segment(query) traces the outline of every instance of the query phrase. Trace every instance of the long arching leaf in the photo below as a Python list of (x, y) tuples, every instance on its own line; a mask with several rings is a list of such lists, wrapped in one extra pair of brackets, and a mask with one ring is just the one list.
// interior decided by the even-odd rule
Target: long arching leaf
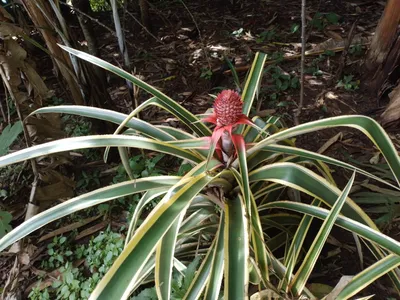
[(68, 138), (34, 146), (29, 148), (0, 157), (0, 168), (7, 165), (23, 161), (29, 159), (51, 154), (67, 151), (82, 149), (111, 146), (116, 147), (122, 146), (143, 149), (152, 150), (180, 157), (197, 163), (202, 160), (189, 151), (170, 145), (166, 143), (146, 138), (134, 136), (108, 135), (99, 135), (97, 136), (89, 136)]
[(125, 182), (102, 188), (80, 196), (76, 197), (36, 215), (23, 223), (4, 236), (0, 241), (0, 252), (15, 242), (47, 224), (70, 214), (81, 210), (110, 200), (129, 195), (146, 191), (154, 188), (154, 189), (171, 186), (179, 181), (182, 177), (166, 176), (153, 176), (155, 177), (144, 178)]
[(206, 185), (212, 181), (214, 177), (208, 176), (205, 172), (194, 177), (179, 183), (170, 190), (137, 230), (131, 240), (95, 289), (89, 299), (102, 299), (106, 300), (113, 299), (119, 299), (123, 300), (128, 299), (132, 289), (135, 284), (144, 265), (154, 251), (157, 244), (166, 233), (181, 213), (186, 210), (192, 200)]
[[(140, 79), (133, 75), (101, 59), (91, 55), (85, 52), (79, 51), (66, 46), (58, 45), (63, 49), (68, 52), (76, 56), (89, 62), (105, 69), (135, 84), (141, 88), (145, 91), (151, 94), (157, 98), (152, 103), (158, 103), (176, 116), (188, 126), (201, 136), (205, 136), (210, 135), (210, 130), (202, 123), (192, 114), (176, 102), (166, 95)], [(145, 105), (151, 104), (151, 101), (147, 101)]]

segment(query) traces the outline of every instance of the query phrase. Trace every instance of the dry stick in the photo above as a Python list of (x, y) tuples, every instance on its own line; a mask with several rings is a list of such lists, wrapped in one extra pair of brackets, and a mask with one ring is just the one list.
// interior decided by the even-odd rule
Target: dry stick
[[(331, 48), (322, 50), (314, 51), (306, 51), (305, 56), (305, 57), (316, 56), (322, 54), (327, 51), (331, 51), (337, 53), (337, 52), (341, 52), (345, 49), (342, 45), (341, 47)], [(301, 54), (294, 54), (296, 55), (292, 55), (284, 57), (283, 56), (283, 61), (287, 61), (294, 60), (301, 58)], [(251, 65), (246, 65), (244, 66), (236, 67), (234, 68), (236, 72), (247, 72), (251, 67)], [(278, 59), (274, 60), (267, 60), (264, 65), (265, 66), (277, 63), (278, 62), (282, 62), (282, 59)], [(232, 73), (232, 71), (231, 70), (227, 70), (223, 72), (225, 73), (223, 74), (228, 75)], [(364, 43), (360, 45), (363, 46), (367, 46), (371, 43)]]
[(341, 78), (342, 77), (343, 69), (345, 66), (349, 48), (351, 44), (355, 34), (355, 29), (357, 22), (358, 24), (358, 18), (353, 24), (350, 30), (345, 44), (344, 49), (342, 53), (340, 64), (338, 70), (338, 71), (335, 77), (336, 80)]
[[(0, 99), (0, 106), (2, 117), (3, 115), (4, 122), (7, 122), (7, 124), (11, 124), (9, 117), (6, 116), (6, 114), (4, 110), (2, 101)], [(7, 91), (5, 86), (3, 82), (3, 85), (5, 93), (4, 92), (6, 103), (8, 116), (10, 116), (10, 110), (8, 106), (7, 95)]]
[[(6, 115), (2, 104), (2, 100), (0, 98), (0, 109), (2, 116), (2, 117), (4, 121), (5, 122), (7, 122), (8, 121)], [(10, 124), (9, 122), (8, 124)], [(7, 99), (6, 100), (7, 102)]]
[(300, 117), (303, 106), (304, 100), (304, 74), (305, 52), (306, 42), (305, 38), (306, 24), (305, 10), (306, 4), (306, 0), (302, 0), (301, 9), (301, 24), (302, 22), (301, 39), (302, 44), (301, 51), (301, 75), (300, 84), (301, 82), (300, 91), (300, 99), (298, 107), (295, 113), (294, 118), (295, 125), (299, 125), (300, 123), (299, 119)]
[(122, 24), (122, 31), (125, 32), (126, 30), (126, 13), (128, 9), (128, 2), (130, 1), (124, 1), (123, 5), (123, 9)]
[[(39, 208), (34, 202), (34, 197), (36, 193), (36, 189), (39, 176), (38, 177), (38, 172), (36, 162), (34, 159), (30, 159), (32, 170), (34, 176), (34, 180), (32, 184), (32, 188), (30, 197), (27, 209), (25, 216), (25, 220), (26, 220), (34, 216), (38, 212)], [(15, 101), (15, 105), (18, 116), (22, 124), (24, 134), (26, 143), (28, 147), (31, 145), (29, 134), (24, 123), (17, 99), (15, 98), (2, 66), (0, 66), (0, 74), (3, 79), (3, 82), (6, 87), (5, 90), (9, 90), (11, 98)], [(18, 281), (19, 272), (20, 266), (18, 256), (16, 256), (12, 270), (16, 270), (16, 274), (11, 273), (8, 279), (5, 287), (2, 294), (2, 300), (6, 295), (9, 289), (13, 290), (15, 286), (15, 282)], [(17, 250), (21, 250), (23, 246), (23, 238), (14, 244)]]
[(194, 17), (186, 5), (183, 1), (184, 0), (182, 0), (180, 1), (187, 11), (191, 17), (193, 22), (194, 22), (196, 28), (198, 32), (201, 46), (206, 58), (208, 64), (210, 69), (211, 69), (211, 63), (208, 55), (208, 51), (207, 51), (205, 46), (203, 40), (200, 30), (196, 21)]
[(133, 14), (128, 11), (126, 11), (127, 14), (134, 19), (134, 21), (138, 23), (146, 32), (158, 42), (162, 44), (165, 44), (162, 41), (155, 36), (140, 22)]
[[(72, 7), (72, 9), (76, 12), (84, 16), (92, 21), (96, 23), (107, 30), (108, 31), (115, 37), (117, 37), (117, 36), (116, 32), (109, 27), (99, 21), (98, 19), (94, 18), (78, 9), (79, 8)], [(65, 5), (71, 8), (71, 6), (68, 4), (61, 2), (59, 2), (60, 4)], [(134, 45), (128, 41), (125, 42), (130, 45), (132, 47), (134, 47)]]
[(5, 90), (5, 96), (7, 111), (7, 123), (10, 124), (11, 124), (11, 118), (10, 107), (8, 102), (7, 89), (5, 84), (3, 81), (4, 92)]
[[(27, 147), (33, 146), (32, 145), (32, 143), (21, 112), (20, 109), (19, 104), (16, 97), (14, 95), (11, 86), (8, 81), (5, 73), (3, 67), (0, 67), (0, 74), (6, 87), (10, 94), (10, 96), (14, 102), (17, 113), (20, 120), (21, 121), (25, 139)], [(34, 180), (32, 186), (32, 191), (35, 192), (36, 191), (37, 181), (39, 177), (39, 175), (36, 162), (34, 159), (30, 159), (33, 175), (34, 173)], [(35, 205), (34, 201), (34, 193), (32, 194), (32, 192), (29, 201), (29, 205)], [(27, 220), (28, 215), (29, 207), (28, 208), (26, 218)]]

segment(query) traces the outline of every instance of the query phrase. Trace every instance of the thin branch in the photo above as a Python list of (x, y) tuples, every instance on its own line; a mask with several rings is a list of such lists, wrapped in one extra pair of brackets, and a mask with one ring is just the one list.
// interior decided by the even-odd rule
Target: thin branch
[(356, 25), (358, 22), (358, 18), (353, 24), (348, 34), (342, 54), (339, 67), (335, 77), (336, 80), (340, 79), (342, 76), (343, 70), (346, 65), (347, 55), (348, 57), (348, 51), (352, 43), (353, 37), (354, 39)]
[(295, 125), (299, 125), (300, 123), (299, 119), (303, 108), (304, 98), (304, 73), (305, 57), (306, 39), (305, 41), (306, 29), (306, 18), (305, 14), (306, 0), (302, 0), (301, 9), (301, 24), (302, 22), (301, 39), (302, 44), (301, 51), (301, 72), (300, 85), (301, 83), (300, 90), (300, 98), (297, 110), (295, 113), (294, 118)]
[(202, 49), (204, 53), (209, 66), (210, 69), (211, 67), (211, 63), (208, 54), (208, 52), (203, 41), (203, 39), (200, 30), (196, 21), (193, 15), (190, 11), (186, 5), (183, 0), (180, 1), (187, 11), (192, 19), (197, 30), (199, 35), (199, 37), (201, 44)]
[[(108, 31), (115, 37), (117, 37), (117, 33), (109, 27), (104, 24), (97, 19), (92, 17), (89, 15), (83, 12), (77, 8), (72, 6), (72, 9), (76, 12), (80, 14), (94, 22), (100, 26), (104, 28)], [(58, 2), (61, 4), (67, 6), (71, 8), (71, 7), (69, 4), (61, 2)], [(126, 41), (126, 43), (133, 47), (134, 47), (134, 45), (128, 41)]]
[(162, 44), (165, 44), (162, 41), (155, 36), (140, 22), (131, 12), (127, 11), (126, 12), (127, 14), (134, 19), (134, 21), (138, 23), (146, 32), (158, 42)]

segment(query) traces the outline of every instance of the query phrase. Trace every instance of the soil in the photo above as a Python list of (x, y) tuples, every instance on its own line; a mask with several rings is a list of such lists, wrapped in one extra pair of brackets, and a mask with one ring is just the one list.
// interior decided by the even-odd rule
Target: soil
[[(255, 52), (260, 51), (268, 54), (268, 65), (278, 51), (286, 57), (277, 64), (281, 72), (292, 77), (300, 77), (300, 58), (301, 43), (300, 28), (294, 32), (294, 27), (301, 24), (300, 15), (300, 1), (242, 1), (234, 6), (230, 1), (211, 1), (186, 1), (187, 9), (178, 1), (160, 1), (150, 5), (152, 36), (134, 21), (130, 15), (126, 15), (125, 30), (128, 50), (134, 73), (150, 84), (156, 87), (194, 113), (204, 113), (212, 104), (210, 93), (216, 93), (223, 88), (235, 89), (234, 80), (224, 61), (224, 56), (233, 61), (243, 83)], [(307, 71), (305, 79), (304, 103), (300, 119), (300, 123), (341, 115), (360, 114), (376, 117), (375, 113), (386, 101), (378, 102), (375, 94), (357, 80), (363, 80), (363, 61), (368, 43), (358, 43), (359, 49), (343, 58), (341, 50), (331, 56), (327, 55), (318, 65), (319, 70)], [(385, 2), (358, 0), (348, 1), (340, 0), (324, 1), (308, 0), (307, 5), (307, 17), (309, 25), (318, 12), (323, 14), (321, 20), (323, 28), (317, 28), (318, 24), (307, 28), (307, 50), (324, 49), (306, 58), (306, 69), (315, 68), (316, 59), (325, 51), (344, 44), (354, 23), (354, 39), (370, 40), (384, 7)], [(351, 234), (335, 228), (333, 235), (338, 241), (338, 245), (329, 244), (325, 248), (312, 281), (335, 286), (342, 275), (353, 275), (361, 270), (354, 241)], [(301, 136), (295, 142), (300, 147), (315, 151), (340, 132), (343, 136), (323, 153), (344, 160), (352, 158), (367, 164), (376, 152), (371, 142), (360, 133), (347, 129), (334, 129)], [(298, 87), (281, 91), (276, 99), (270, 99), (276, 84), (270, 74), (265, 74), (262, 85), (267, 88), (261, 90), (255, 114), (268, 112), (281, 117), (291, 127), (294, 123), (294, 111), (298, 106), (300, 95)], [(116, 38), (97, 24), (93, 23), (100, 48), (100, 57), (114, 64), (123, 65)], [(117, 111), (128, 113), (132, 110), (131, 101), (124, 81), (109, 74), (109, 91)], [(153, 108), (142, 113), (142, 118), (155, 124), (166, 123), (177, 126), (171, 116), (160, 110)], [(363, 294), (379, 294), (378, 300), (393, 296), (386, 277), (366, 289)], [(0, 282), (4, 282), (13, 262), (12, 256), (0, 256)], [(335, 177), (339, 187), (343, 187), (352, 174), (337, 170)], [(95, 18), (109, 27), (113, 26), (110, 12), (101, 12)], [(348, 90), (336, 85), (345, 76), (353, 76), (354, 85)], [(40, 55), (33, 57), (39, 65), (46, 65), (51, 70), (51, 60)], [(399, 241), (398, 224), (393, 224), (387, 232)], [(57, 96), (61, 98), (63, 89), (57, 82), (51, 82)], [(340, 17), (338, 21), (330, 23), (327, 16), (333, 12)], [(141, 91), (138, 95), (139, 103), (150, 97)], [(74, 30), (78, 43), (85, 44), (78, 30)], [(391, 136), (397, 144), (400, 132), (392, 131)], [(365, 265), (372, 263), (373, 259), (367, 255), (364, 260)], [(21, 221), (22, 215), (13, 220), (14, 226)], [(138, 18), (137, 10), (130, 9), (132, 14)], [(339, 250), (337, 254), (329, 256), (333, 249)], [(343, 71), (339, 78), (337, 73), (343, 66)]]

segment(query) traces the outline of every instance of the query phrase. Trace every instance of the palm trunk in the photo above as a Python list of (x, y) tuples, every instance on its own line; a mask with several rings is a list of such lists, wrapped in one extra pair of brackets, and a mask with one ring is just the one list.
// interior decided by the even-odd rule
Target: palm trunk
[(50, 30), (51, 26), (42, 12), (39, 7), (41, 7), (46, 14), (54, 20), (55, 20), (55, 16), (53, 15), (52, 10), (47, 1), (41, 0), (32, 1), (30, 0), (21, 0), (32, 21), (41, 33), (46, 43), (48, 49), (54, 58), (54, 66), (61, 74), (68, 86), (73, 100), (77, 105), (83, 105), (84, 103), (83, 95), (79, 85), (77, 79), (73, 74), (73, 67), (69, 55), (56, 44), (60, 42), (57, 38), (54, 31)]
[[(390, 98), (390, 102), (384, 113), (381, 116), (381, 121), (383, 125), (387, 125), (397, 120), (400, 120), (400, 89), (399, 85), (400, 74), (399, 70), (400, 64), (400, 31), (399, 27), (400, 23), (400, 1), (396, 0), (388, 0), (383, 14), (376, 29), (375, 35), (372, 41), (370, 49), (368, 53), (365, 65), (367, 71), (366, 74), (368, 77), (366, 81), (371, 90), (377, 94), (378, 99), (388, 94)], [(389, 94), (392, 89), (394, 91)]]

